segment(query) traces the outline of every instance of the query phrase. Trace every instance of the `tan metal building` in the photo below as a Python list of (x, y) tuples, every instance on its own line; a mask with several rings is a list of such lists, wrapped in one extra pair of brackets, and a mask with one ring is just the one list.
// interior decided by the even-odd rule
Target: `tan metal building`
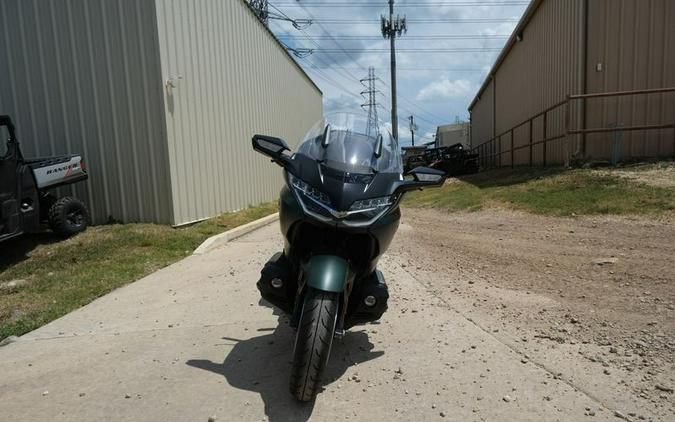
[(266, 27), (256, 17), (244, 0), (96, 0), (44, 1), (0, 0), (0, 113), (14, 117), (26, 156), (82, 152), (89, 167), (90, 181), (74, 186), (74, 194), (88, 202), (95, 221), (138, 221), (183, 224), (276, 198), (281, 184), (279, 169), (251, 150), (250, 137), (255, 133), (270, 133), (284, 138), (293, 146), (322, 114), (322, 93)]
[(462, 122), (458, 123), (438, 126), (437, 129), (435, 139), (435, 147), (442, 147), (454, 145), (460, 143), (465, 146), (469, 146), (469, 130), (470, 126), (468, 122)]
[(574, 130), (651, 125), (675, 125), (675, 92), (634, 94), (619, 96), (567, 99), (568, 95), (603, 93), (675, 87), (675, 3), (671, 0), (533, 0), (530, 4), (469, 107), (471, 118), (471, 145), (496, 165), (511, 165), (511, 144), (514, 149), (513, 164), (567, 163), (572, 159), (609, 159), (615, 147), (622, 160), (641, 157), (675, 156), (675, 129), (639, 130), (635, 131), (576, 134)]

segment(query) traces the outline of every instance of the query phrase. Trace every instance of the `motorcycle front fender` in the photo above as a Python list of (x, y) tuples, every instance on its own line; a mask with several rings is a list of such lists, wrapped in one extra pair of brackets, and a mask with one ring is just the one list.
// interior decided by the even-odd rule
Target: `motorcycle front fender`
[(311, 257), (308, 263), (306, 273), (306, 285), (315, 289), (328, 292), (343, 292), (348, 280), (350, 272), (349, 263), (341, 257), (330, 255), (318, 255)]

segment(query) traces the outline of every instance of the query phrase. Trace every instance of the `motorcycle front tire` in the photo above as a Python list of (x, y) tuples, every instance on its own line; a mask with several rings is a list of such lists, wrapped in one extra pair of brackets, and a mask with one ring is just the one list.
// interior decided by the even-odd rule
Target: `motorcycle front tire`
[(310, 287), (305, 294), (301, 316), (297, 331), (290, 381), (290, 388), (291, 392), (297, 400), (305, 402), (313, 400), (321, 387), (321, 378), (329, 357), (337, 320), (339, 300), (339, 293), (321, 291)]

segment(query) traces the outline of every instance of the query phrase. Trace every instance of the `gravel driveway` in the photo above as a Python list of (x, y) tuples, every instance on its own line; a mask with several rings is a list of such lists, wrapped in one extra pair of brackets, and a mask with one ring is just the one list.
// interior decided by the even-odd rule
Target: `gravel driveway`
[[(271, 308), (259, 305), (255, 281), (265, 260), (283, 245), (276, 224), (270, 225), (204, 255), (193, 256), (101, 298), (87, 306), (45, 326), (0, 349), (0, 405), (3, 419), (14, 421), (62, 421), (85, 420), (143, 421), (252, 421), (357, 420), (548, 421), (637, 419), (638, 415), (666, 421), (672, 417), (672, 392), (662, 391), (666, 400), (650, 389), (648, 399), (639, 398), (622, 370), (589, 361), (588, 352), (610, 357), (608, 349), (581, 335), (561, 335), (563, 343), (542, 336), (537, 318), (529, 325), (531, 309), (549, 308), (557, 311), (562, 302), (529, 286), (500, 285), (496, 282), (524, 263), (516, 255), (500, 260), (481, 252), (479, 244), (451, 234), (463, 222), (431, 213), (406, 210), (403, 224), (391, 251), (380, 262), (390, 286), (390, 307), (380, 324), (353, 329), (334, 345), (326, 376), (326, 387), (313, 405), (300, 405), (292, 400), (287, 387), (294, 333)], [(556, 268), (542, 264), (514, 282), (532, 283)], [(661, 369), (650, 382), (672, 386), (672, 365)], [(672, 336), (665, 325), (672, 324), (672, 314), (653, 315), (659, 329)], [(588, 326), (584, 314), (571, 307), (578, 326)], [(661, 290), (649, 287), (669, 304)], [(484, 262), (473, 262), (477, 255), (489, 258)], [(584, 257), (579, 266), (592, 265)], [(441, 231), (443, 240), (430, 237)], [(463, 255), (474, 247), (476, 255)], [(482, 217), (468, 214), (463, 220)], [(556, 315), (547, 324), (558, 324)]]

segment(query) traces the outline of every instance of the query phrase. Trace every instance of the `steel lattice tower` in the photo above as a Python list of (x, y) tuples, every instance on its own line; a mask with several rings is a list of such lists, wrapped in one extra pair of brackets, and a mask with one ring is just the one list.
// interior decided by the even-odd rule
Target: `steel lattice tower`
[(376, 95), (377, 91), (375, 85), (376, 77), (374, 67), (369, 67), (368, 73), (368, 77), (360, 80), (365, 87), (365, 82), (368, 83), (366, 91), (362, 91), (361, 95), (368, 94), (368, 101), (360, 106), (363, 108), (368, 107), (367, 135), (375, 137), (378, 132), (378, 123), (377, 106)]

